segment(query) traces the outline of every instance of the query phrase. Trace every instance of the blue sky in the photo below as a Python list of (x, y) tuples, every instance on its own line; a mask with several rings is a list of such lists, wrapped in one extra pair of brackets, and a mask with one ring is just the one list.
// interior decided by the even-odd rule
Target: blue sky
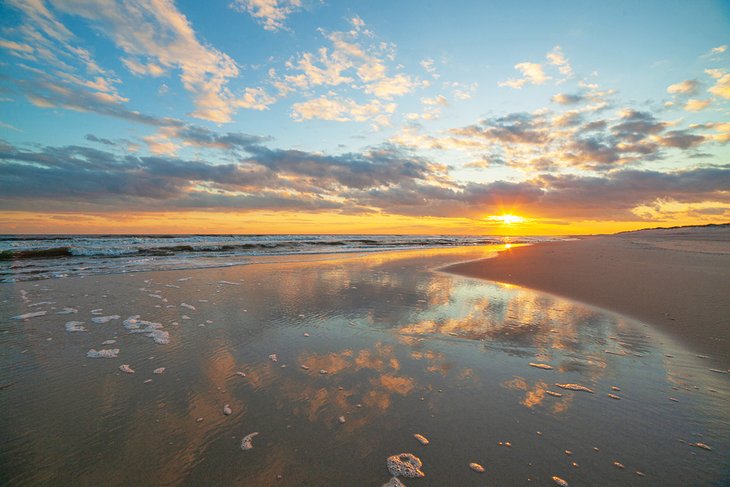
[[(13, 0), (0, 4), (0, 139), (4, 147), (0, 225), (13, 231), (21, 213), (80, 215), (147, 212), (223, 211), (244, 214), (288, 212), (324, 215), (366, 215), (437, 219), (459, 219), (470, 232), (506, 206), (522, 211), (536, 225), (583, 225), (603, 221), (635, 226), (666, 222), (718, 222), (730, 216), (728, 161), (730, 78), (730, 5), (726, 2), (327, 2), (299, 0), (151, 1), (112, 2)], [(169, 188), (169, 194), (151, 195), (128, 187), (133, 176)], [(225, 168), (237, 184), (209, 175)], [(643, 180), (641, 191), (627, 181)], [(595, 184), (612, 191), (597, 195)]]

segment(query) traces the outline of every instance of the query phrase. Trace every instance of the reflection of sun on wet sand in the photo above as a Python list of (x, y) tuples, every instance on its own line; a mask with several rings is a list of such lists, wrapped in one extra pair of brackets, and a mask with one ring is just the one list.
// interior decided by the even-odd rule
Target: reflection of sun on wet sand
[(619, 312), (661, 327), (684, 339), (699, 350), (730, 363), (730, 323), (730, 300), (727, 293), (730, 288), (730, 225), (710, 227), (686, 227), (677, 229), (636, 231), (612, 236), (583, 238), (579, 240), (548, 243), (506, 250), (495, 258), (453, 265), (443, 269), (453, 273), (519, 285), (560, 295)]

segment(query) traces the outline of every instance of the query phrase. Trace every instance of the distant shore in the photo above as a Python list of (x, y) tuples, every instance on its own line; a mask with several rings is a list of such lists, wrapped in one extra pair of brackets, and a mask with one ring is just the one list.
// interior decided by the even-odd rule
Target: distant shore
[(730, 227), (689, 227), (680, 229), (638, 231), (611, 236), (585, 237), (572, 241), (546, 243), (510, 249), (493, 258), (451, 265), (440, 270), (456, 274), (518, 285), (551, 293), (617, 312), (659, 327), (685, 342), (698, 352), (716, 357), (730, 367)]

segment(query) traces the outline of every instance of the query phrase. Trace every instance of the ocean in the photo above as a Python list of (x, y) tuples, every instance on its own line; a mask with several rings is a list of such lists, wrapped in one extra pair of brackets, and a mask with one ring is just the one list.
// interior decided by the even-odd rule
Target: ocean
[(118, 273), (222, 267), (249, 264), (254, 257), (305, 254), (320, 254), (364, 252), (504, 244), (526, 244), (565, 239), (564, 237), (526, 237), (427, 235), (123, 235), (1, 235), (0, 240), (0, 282), (13, 282)]

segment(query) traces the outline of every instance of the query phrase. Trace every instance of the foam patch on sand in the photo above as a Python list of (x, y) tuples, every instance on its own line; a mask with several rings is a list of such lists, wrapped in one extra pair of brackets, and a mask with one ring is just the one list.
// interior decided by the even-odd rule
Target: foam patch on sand
[(93, 317), (92, 316), (91, 321), (97, 324), (103, 324), (113, 320), (121, 319), (119, 315), (110, 315), (108, 316), (101, 316)]
[(104, 349), (98, 350), (92, 349), (87, 352), (87, 358), (116, 358), (120, 350), (118, 349)]
[(162, 329), (163, 325), (159, 323), (152, 322), (139, 319), (141, 315), (135, 315), (130, 317), (123, 322), (124, 327), (128, 329), (130, 333), (140, 333), (144, 334), (158, 344), (169, 344), (169, 333)]
[(78, 310), (74, 308), (66, 307), (63, 308), (55, 314), (65, 315), (66, 314), (74, 314), (78, 313)]
[(83, 326), (85, 322), (75, 321), (70, 321), (65, 324), (65, 330), (68, 332), (85, 332), (88, 330)]
[(39, 311), (37, 312), (33, 312), (20, 315), (13, 317), (13, 319), (18, 320), (23, 320), (36, 317), (43, 316), (47, 314), (47, 311)]

